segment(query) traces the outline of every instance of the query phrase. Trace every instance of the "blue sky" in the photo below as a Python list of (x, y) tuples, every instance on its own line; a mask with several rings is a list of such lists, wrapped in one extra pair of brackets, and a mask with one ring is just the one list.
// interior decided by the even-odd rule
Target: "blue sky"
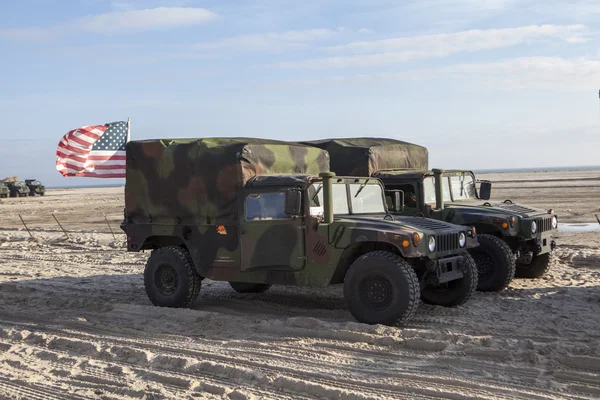
[(36, 177), (49, 185), (105, 184), (115, 180), (64, 178), (55, 170), (55, 150), (61, 136), (72, 128), (131, 118), (132, 139), (171, 137), (248, 136), (289, 140), (360, 136), (392, 137), (428, 146), (431, 167), (489, 169), (600, 164), (600, 118), (598, 92), (600, 88), (599, 3), (595, 1), (473, 0), (392, 1), (388, 0), (314, 0), (198, 1), (21, 0), (0, 2), (0, 74), (0, 113), (3, 123), (0, 132), (0, 176)]

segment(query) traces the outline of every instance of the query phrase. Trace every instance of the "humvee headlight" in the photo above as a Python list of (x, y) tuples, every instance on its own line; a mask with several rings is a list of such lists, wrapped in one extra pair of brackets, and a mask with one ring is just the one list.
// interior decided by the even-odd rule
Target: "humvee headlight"
[(557, 217), (555, 216), (553, 217), (552, 218), (552, 229), (556, 229), (558, 224)]
[(514, 226), (516, 222), (516, 217), (512, 216), (509, 218), (510, 226), (513, 227), (514, 227)]
[(432, 235), (429, 239), (428, 246), (430, 252), (434, 252), (436, 247), (436, 242), (434, 237)]
[(531, 233), (534, 234), (537, 232), (537, 225), (535, 221), (532, 221), (531, 226)]
[(466, 244), (466, 236), (464, 232), (461, 232), (459, 236), (459, 243), (460, 247), (464, 247)]

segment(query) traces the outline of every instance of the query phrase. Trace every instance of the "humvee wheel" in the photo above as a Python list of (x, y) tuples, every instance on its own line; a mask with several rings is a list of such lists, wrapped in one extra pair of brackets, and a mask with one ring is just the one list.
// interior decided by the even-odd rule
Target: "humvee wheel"
[(344, 295), (350, 312), (356, 320), (363, 323), (392, 325), (407, 321), (418, 307), (420, 291), (419, 281), (412, 267), (398, 255), (384, 251), (375, 251), (363, 255), (354, 261), (347, 272), (344, 281)]
[(476, 264), (472, 257), (466, 252), (463, 267), (464, 274), (462, 278), (434, 286), (426, 286), (421, 292), (421, 300), (427, 304), (437, 305), (447, 307), (454, 307), (464, 304), (471, 296), (477, 288), (478, 278), (478, 273)]
[(272, 285), (268, 284), (244, 283), (242, 282), (229, 282), (230, 286), (238, 293), (262, 293), (268, 290)]
[(489, 234), (481, 234), (477, 236), (480, 245), (468, 251), (474, 259), (478, 270), (478, 281), (477, 290), (485, 292), (500, 291), (506, 288), (514, 278), (516, 265), (514, 254), (508, 245), (501, 239)]
[(171, 307), (183, 307), (191, 305), (196, 299), (199, 293), (202, 279), (195, 270), (191, 259), (188, 252), (180, 247), (169, 246), (153, 250), (146, 264), (144, 275), (144, 283), (146, 292), (151, 302), (156, 306)]
[(549, 269), (552, 258), (552, 253), (543, 253), (545, 254), (537, 255), (533, 256), (532, 261), (528, 264), (517, 263), (517, 267), (515, 276), (519, 278), (528, 278), (533, 279), (542, 277)]

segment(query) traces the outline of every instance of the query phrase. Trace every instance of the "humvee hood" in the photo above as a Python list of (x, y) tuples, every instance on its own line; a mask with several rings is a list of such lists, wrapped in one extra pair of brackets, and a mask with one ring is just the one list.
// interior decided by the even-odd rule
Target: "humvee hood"
[(479, 211), (489, 214), (494, 213), (505, 216), (516, 216), (524, 218), (529, 218), (541, 216), (549, 214), (546, 210), (536, 209), (525, 206), (515, 203), (490, 203), (490, 206), (486, 206), (481, 203), (481, 200), (473, 200), (471, 201), (461, 201), (453, 203), (444, 203), (444, 208), (459, 210), (464, 210), (467, 212), (476, 213)]
[(238, 222), (238, 192), (247, 182), (258, 176), (281, 174), (300, 175), (308, 174), (315, 175), (329, 170), (329, 156), (326, 151), (313, 147), (273, 140), (244, 138), (189, 138), (185, 139), (164, 139), (133, 141), (128, 142), (126, 148), (126, 169), (125, 206), (128, 217), (133, 221), (144, 222), (166, 220), (194, 221), (206, 223)]
[(360, 227), (377, 229), (382, 230), (393, 231), (396, 227), (404, 230), (411, 229), (428, 234), (437, 234), (464, 231), (465, 227), (441, 221), (416, 217), (403, 217), (399, 219), (392, 220), (384, 219), (385, 214), (379, 215), (360, 216), (350, 215), (346, 215), (334, 218), (337, 221), (343, 221), (360, 223)]

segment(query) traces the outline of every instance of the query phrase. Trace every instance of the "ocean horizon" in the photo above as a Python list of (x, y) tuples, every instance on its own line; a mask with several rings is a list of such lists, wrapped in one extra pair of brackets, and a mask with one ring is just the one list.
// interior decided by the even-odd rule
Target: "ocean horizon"
[[(491, 169), (483, 169), (473, 170), (474, 174), (485, 173), (500, 173), (523, 172), (539, 172), (562, 171), (571, 171), (600, 170), (600, 165), (596, 165), (594, 166), (574, 166), (552, 167), (541, 167), (519, 168)], [(88, 188), (103, 188), (124, 186), (126, 180), (122, 179), (120, 183), (115, 183), (91, 185), (66, 185), (46, 186), (47, 189), (65, 189)]]

